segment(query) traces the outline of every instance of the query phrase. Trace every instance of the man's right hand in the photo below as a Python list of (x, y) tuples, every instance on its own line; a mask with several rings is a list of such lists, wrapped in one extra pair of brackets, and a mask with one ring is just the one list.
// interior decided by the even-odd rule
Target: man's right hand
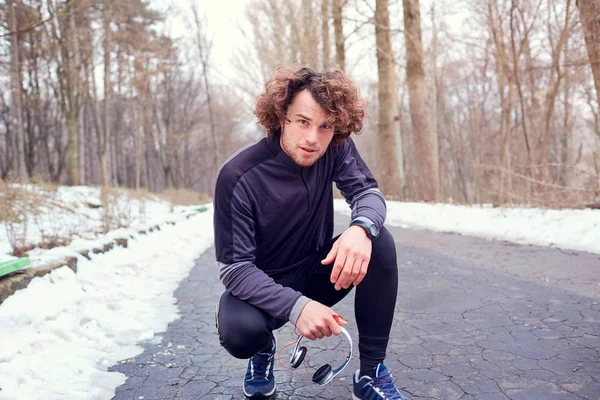
[(296, 327), (302, 336), (312, 340), (320, 339), (326, 336), (338, 335), (342, 332), (340, 326), (346, 326), (348, 322), (340, 318), (338, 319), (339, 323), (334, 319), (334, 315), (337, 315), (332, 309), (320, 303), (313, 300), (310, 300), (303, 309), (296, 323)]

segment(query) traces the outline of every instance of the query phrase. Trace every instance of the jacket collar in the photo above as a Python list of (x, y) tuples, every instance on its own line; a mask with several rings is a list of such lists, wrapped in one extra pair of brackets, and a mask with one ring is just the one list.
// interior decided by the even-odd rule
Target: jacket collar
[(282, 148), (280, 142), (280, 136), (276, 135), (271, 138), (265, 138), (266, 143), (269, 149), (274, 156), (274, 159), (279, 163), (290, 169), (297, 171), (302, 171), (303, 167), (295, 163), (287, 154)]

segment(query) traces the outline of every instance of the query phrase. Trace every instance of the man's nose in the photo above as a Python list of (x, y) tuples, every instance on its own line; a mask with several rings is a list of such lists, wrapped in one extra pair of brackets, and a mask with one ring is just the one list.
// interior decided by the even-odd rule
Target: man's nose
[(310, 127), (310, 128), (306, 134), (305, 139), (308, 144), (313, 144), (317, 143), (318, 139), (318, 127), (314, 125)]

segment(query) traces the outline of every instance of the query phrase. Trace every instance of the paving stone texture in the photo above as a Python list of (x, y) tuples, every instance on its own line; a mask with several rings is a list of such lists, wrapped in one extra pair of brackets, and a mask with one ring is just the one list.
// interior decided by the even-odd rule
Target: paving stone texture
[[(390, 228), (397, 243), (400, 282), (395, 316), (386, 363), (403, 393), (411, 399), (478, 400), (535, 400), (600, 399), (600, 255), (544, 247), (524, 246), (452, 234)], [(195, 267), (176, 292), (181, 315), (157, 341), (142, 344), (146, 351), (134, 359), (110, 368), (128, 375), (127, 382), (118, 388), (114, 400), (156, 400), (245, 399), (240, 389), (247, 361), (232, 358), (219, 346), (215, 329), (215, 305), (223, 289), (214, 260), (214, 250), (210, 249), (198, 259)], [(322, 387), (311, 382), (307, 372), (301, 368), (292, 372), (287, 368), (291, 345), (280, 353), (281, 365), (277, 362), (275, 369), (278, 390), (272, 399), (351, 399), (351, 374), (358, 368), (358, 335), (353, 314), (354, 295), (352, 293), (334, 308), (350, 322), (348, 329), (353, 337), (355, 355), (346, 370), (331, 383)], [(310, 373), (327, 361), (335, 367), (347, 356), (348, 343), (340, 338), (332, 338), (307, 343), (309, 360), (306, 368)], [(276, 332), (280, 349), (294, 340), (293, 329), (288, 325)], [(347, 226), (347, 217), (338, 216), (337, 233)]]

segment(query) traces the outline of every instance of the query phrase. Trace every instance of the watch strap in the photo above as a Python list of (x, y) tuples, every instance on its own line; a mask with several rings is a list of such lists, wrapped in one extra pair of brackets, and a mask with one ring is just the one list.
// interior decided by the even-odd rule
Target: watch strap
[(351, 222), (350, 226), (356, 225), (362, 227), (365, 231), (368, 237), (372, 240), (373, 240), (378, 237), (379, 231), (373, 222), (367, 218), (362, 217), (358, 217)]

